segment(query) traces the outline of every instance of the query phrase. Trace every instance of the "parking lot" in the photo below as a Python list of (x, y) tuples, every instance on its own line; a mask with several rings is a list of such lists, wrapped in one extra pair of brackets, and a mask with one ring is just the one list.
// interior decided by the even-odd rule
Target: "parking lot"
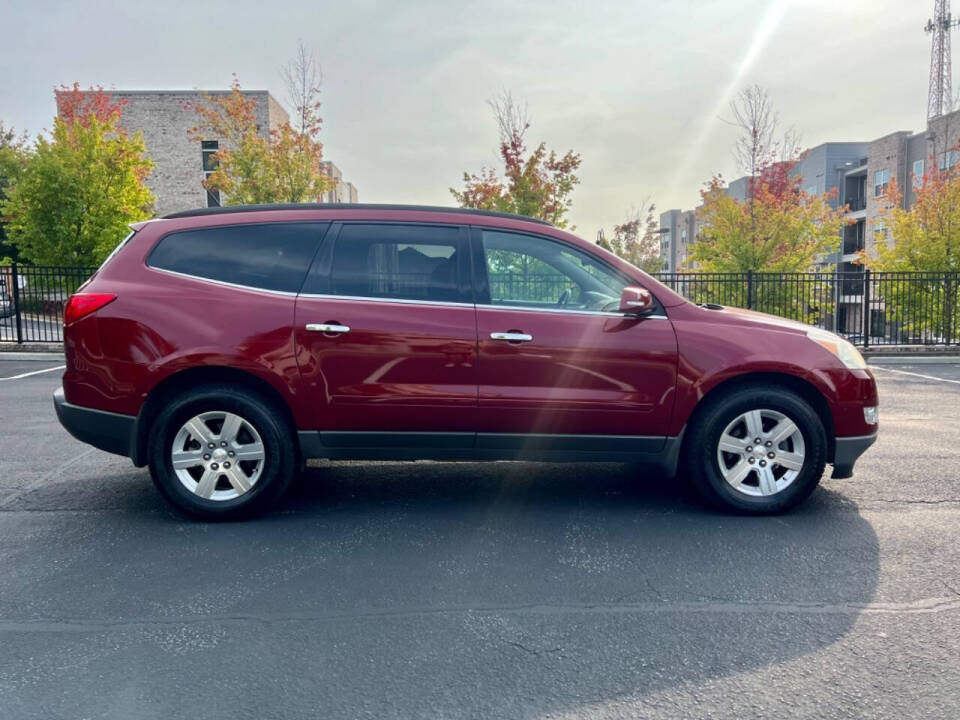
[(74, 441), (58, 426), (50, 398), (59, 381), (59, 358), (37, 360), (0, 358), (0, 718), (230, 718), (773, 717), (956, 717), (960, 694), (960, 363), (883, 365), (876, 372), (881, 388), (881, 437), (850, 480), (826, 480), (808, 503), (785, 517), (745, 518), (711, 512), (691, 502), (675, 483), (617, 465), (340, 463), (312, 467), (273, 514), (252, 522), (216, 525), (185, 521), (164, 504), (145, 471)]

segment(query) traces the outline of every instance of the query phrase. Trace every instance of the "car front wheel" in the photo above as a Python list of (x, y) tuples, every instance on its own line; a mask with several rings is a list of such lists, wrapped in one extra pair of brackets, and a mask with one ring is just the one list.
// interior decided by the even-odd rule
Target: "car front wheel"
[(236, 519), (257, 514), (267, 509), (287, 488), (296, 470), (296, 454), (290, 431), (283, 417), (268, 401), (244, 389), (228, 385), (191, 389), (168, 404), (156, 419), (149, 446), (150, 474), (161, 493), (180, 510), (194, 517), (210, 520)]
[(688, 441), (687, 470), (694, 487), (701, 497), (716, 505), (742, 512), (757, 514), (781, 512), (796, 506), (808, 497), (820, 481), (826, 463), (827, 441), (822, 421), (808, 402), (794, 392), (775, 386), (755, 386), (741, 388), (711, 401), (693, 423)]

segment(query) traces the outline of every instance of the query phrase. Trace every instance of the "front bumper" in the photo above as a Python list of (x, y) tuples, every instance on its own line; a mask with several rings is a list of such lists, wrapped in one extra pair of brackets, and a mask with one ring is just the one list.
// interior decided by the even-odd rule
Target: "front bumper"
[(852, 477), (854, 464), (857, 460), (877, 439), (877, 433), (871, 435), (855, 437), (844, 437), (835, 439), (835, 449), (833, 463), (834, 470), (831, 476), (834, 479), (846, 479)]
[(54, 404), (58, 419), (63, 427), (75, 438), (94, 447), (107, 452), (132, 458), (132, 450), (136, 447), (137, 417), (124, 415), (73, 405), (66, 401), (62, 386), (54, 392)]

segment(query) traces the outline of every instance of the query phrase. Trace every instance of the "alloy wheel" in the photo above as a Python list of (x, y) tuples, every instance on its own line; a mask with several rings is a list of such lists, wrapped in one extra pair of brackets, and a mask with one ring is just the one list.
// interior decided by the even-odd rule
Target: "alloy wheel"
[(265, 449), (261, 436), (250, 422), (236, 414), (223, 411), (201, 413), (185, 422), (174, 438), (170, 459), (177, 478), (188, 491), (204, 499), (223, 502), (234, 499), (248, 493), (261, 477), (266, 457)]
[(791, 419), (781, 412), (769, 409), (755, 409), (741, 414), (729, 423), (721, 435), (717, 449), (717, 459), (722, 476), (731, 487), (744, 494), (757, 497), (768, 497), (783, 491), (795, 481), (804, 466), (805, 450), (803, 436), (799, 428)]

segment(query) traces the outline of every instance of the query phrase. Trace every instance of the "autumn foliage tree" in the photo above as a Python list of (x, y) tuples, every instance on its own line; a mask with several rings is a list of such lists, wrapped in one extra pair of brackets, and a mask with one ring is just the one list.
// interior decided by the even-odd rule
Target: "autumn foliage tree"
[(221, 145), (214, 157), (216, 167), (205, 182), (207, 188), (223, 192), (225, 204), (232, 205), (267, 203), (319, 202), (322, 196), (333, 184), (322, 168), (322, 145), (319, 140), (322, 121), (317, 112), (320, 104), (315, 100), (318, 89), (314, 86), (308, 86), (297, 109), (298, 127), (294, 128), (288, 121), (263, 133), (256, 120), (257, 100), (243, 94), (239, 83), (235, 78), (229, 94), (221, 96), (207, 96), (204, 102), (195, 106), (200, 123), (189, 132), (194, 139), (217, 139)]
[[(807, 194), (800, 187), (800, 177), (789, 177), (788, 167), (780, 166), (755, 179), (752, 185), (752, 201), (742, 202), (728, 195), (722, 177), (713, 178), (701, 193), (702, 205), (698, 212), (699, 236), (690, 257), (699, 271), (717, 273), (793, 273), (810, 271), (821, 256), (837, 246), (840, 232), (844, 225), (843, 208), (833, 209), (828, 196)], [(800, 293), (785, 293), (783, 282), (767, 282), (761, 275), (749, 282), (745, 279), (739, 288), (721, 298), (708, 296), (712, 288), (704, 287), (698, 301), (721, 301), (742, 306), (755, 306), (782, 316), (815, 321), (831, 313), (832, 307), (808, 307)]]
[(644, 203), (645, 211), (633, 210), (623, 224), (613, 226), (612, 236), (608, 239), (604, 236), (598, 241), (599, 245), (648, 273), (655, 273), (662, 270), (663, 264), (660, 254), (660, 237), (655, 205), (651, 202)]
[(843, 209), (833, 209), (825, 196), (807, 194), (800, 187), (801, 178), (790, 178), (778, 169), (770, 178), (762, 177), (753, 182), (752, 203), (742, 202), (728, 195), (722, 177), (714, 177), (701, 192), (702, 205), (698, 212), (700, 235), (691, 255), (698, 269), (707, 272), (741, 273), (746, 272), (803, 272), (811, 270), (818, 257), (837, 245), (840, 231), (844, 225)]
[(23, 260), (44, 265), (94, 265), (100, 263), (127, 233), (129, 223), (150, 218), (154, 198), (144, 182), (152, 167), (141, 134), (128, 135), (120, 125), (123, 103), (115, 101), (101, 87), (84, 93), (76, 83), (71, 87), (62, 86), (55, 91), (59, 113), (49, 134), (37, 136), (33, 152), (2, 205), (2, 212), (8, 218), (7, 231), (11, 243), (16, 246)]
[(461, 207), (485, 209), (524, 215), (548, 221), (560, 227), (567, 227), (566, 215), (572, 204), (571, 194), (580, 181), (576, 174), (581, 162), (581, 156), (570, 149), (562, 156), (541, 142), (530, 152), (527, 147), (526, 134), (530, 126), (525, 108), (516, 103), (508, 92), (488, 102), (498, 123), (499, 137), (499, 152), (503, 165), (502, 177), (492, 168), (482, 168), (479, 173), (463, 173), (463, 189), (450, 188), (451, 193)]
[[(895, 180), (891, 182), (886, 199), (890, 238), (878, 238), (875, 257), (864, 254), (863, 259), (871, 269), (888, 272), (925, 273), (911, 276), (910, 282), (886, 282), (882, 286), (888, 318), (903, 328), (916, 334), (930, 333), (939, 337), (950, 337), (955, 341), (960, 335), (958, 324), (960, 317), (960, 243), (960, 166), (942, 167), (935, 156), (926, 163), (930, 169), (923, 177), (915, 179), (915, 202), (909, 210), (902, 206), (902, 193)], [(926, 312), (918, 313), (916, 308), (926, 308)], [(922, 324), (916, 319), (922, 315)]]

